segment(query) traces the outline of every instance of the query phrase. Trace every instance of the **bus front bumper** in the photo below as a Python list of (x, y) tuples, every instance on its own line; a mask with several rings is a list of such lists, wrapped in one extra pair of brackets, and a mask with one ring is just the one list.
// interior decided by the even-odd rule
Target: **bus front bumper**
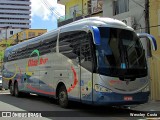
[(123, 94), (115, 93), (111, 93), (95, 92), (97, 93), (93, 95), (96, 95), (92, 97), (94, 97), (94, 105), (125, 105), (138, 104), (142, 104), (147, 102), (149, 98), (149, 92), (142, 92), (131, 94)]

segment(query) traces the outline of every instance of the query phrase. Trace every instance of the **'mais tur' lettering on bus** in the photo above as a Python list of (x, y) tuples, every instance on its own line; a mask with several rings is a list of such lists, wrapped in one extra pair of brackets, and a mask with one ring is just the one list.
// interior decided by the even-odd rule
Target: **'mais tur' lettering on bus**
[(39, 61), (36, 59), (29, 59), (28, 62), (28, 67), (38, 66), (39, 65), (43, 65), (47, 63), (48, 59), (49, 58), (40, 58), (40, 61)]
[(110, 80), (109, 82), (110, 86), (112, 86), (116, 84), (122, 84), (122, 81), (118, 80)]

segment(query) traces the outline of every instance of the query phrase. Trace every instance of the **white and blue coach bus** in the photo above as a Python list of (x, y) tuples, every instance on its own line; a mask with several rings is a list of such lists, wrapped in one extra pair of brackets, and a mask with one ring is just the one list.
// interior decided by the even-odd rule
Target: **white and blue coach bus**
[(3, 88), (10, 88), (10, 94), (14, 96), (18, 96), (31, 93), (52, 97), (59, 100), (58, 101), (61, 107), (67, 107), (70, 101), (76, 101), (88, 104), (99, 105), (121, 105), (140, 104), (148, 101), (149, 93), (149, 84), (147, 64), (145, 55), (145, 51), (141, 43), (140, 38), (148, 37), (146, 38), (150, 41), (153, 49), (156, 50), (157, 48), (156, 42), (153, 36), (145, 33), (137, 34), (133, 29), (122, 22), (121, 21), (109, 18), (92, 17), (76, 21), (67, 25), (66, 25), (37, 37), (10, 47), (5, 50), (4, 63), (2, 71), (3, 77)]

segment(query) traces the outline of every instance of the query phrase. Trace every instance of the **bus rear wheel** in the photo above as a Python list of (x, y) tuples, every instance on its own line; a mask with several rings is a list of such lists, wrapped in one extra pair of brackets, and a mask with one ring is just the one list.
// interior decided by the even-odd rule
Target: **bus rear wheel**
[(13, 97), (14, 96), (14, 92), (13, 83), (10, 83), (9, 90), (10, 88), (10, 93)]
[(67, 91), (65, 87), (66, 86), (61, 86), (58, 93), (58, 101), (60, 106), (64, 108), (67, 108), (69, 103), (68, 100), (68, 96)]
[(18, 96), (19, 98), (20, 94), (18, 87), (18, 83), (16, 82), (14, 86), (14, 94), (17, 98)]

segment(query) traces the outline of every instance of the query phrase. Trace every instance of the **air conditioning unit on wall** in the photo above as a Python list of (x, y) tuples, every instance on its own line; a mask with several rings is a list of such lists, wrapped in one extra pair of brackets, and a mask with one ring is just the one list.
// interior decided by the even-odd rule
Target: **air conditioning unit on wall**
[(134, 17), (130, 17), (120, 20), (125, 23), (127, 25), (131, 27), (133, 27), (134, 23)]

